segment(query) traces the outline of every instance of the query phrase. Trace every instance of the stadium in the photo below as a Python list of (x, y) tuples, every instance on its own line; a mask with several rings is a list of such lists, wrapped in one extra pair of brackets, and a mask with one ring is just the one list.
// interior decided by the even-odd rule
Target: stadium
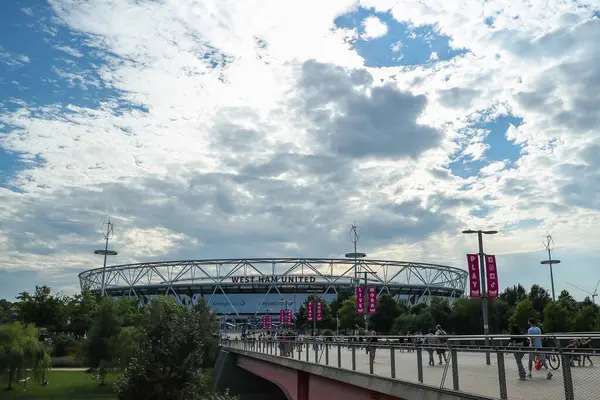
[(89, 270), (79, 273), (80, 289), (100, 293), (104, 282), (105, 295), (116, 297), (138, 298), (143, 305), (160, 296), (171, 296), (182, 305), (193, 306), (202, 297), (216, 313), (230, 321), (248, 320), (259, 315), (272, 314), (274, 321), (278, 321), (280, 309), (290, 309), (296, 312), (310, 294), (318, 294), (329, 302), (334, 300), (340, 288), (352, 288), (357, 279), (363, 284), (366, 275), (368, 285), (377, 287), (378, 295), (386, 293), (409, 305), (426, 302), (433, 297), (441, 297), (452, 301), (464, 295), (468, 276), (467, 271), (449, 266), (401, 261), (362, 259), (328, 259), (306, 258), (256, 258), (252, 259), (216, 259), (154, 262), (119, 265)]

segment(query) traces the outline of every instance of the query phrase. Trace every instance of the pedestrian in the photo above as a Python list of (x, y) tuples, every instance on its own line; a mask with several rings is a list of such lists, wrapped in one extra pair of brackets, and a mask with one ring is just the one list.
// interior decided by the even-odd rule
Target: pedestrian
[(369, 343), (368, 352), (369, 350), (370, 363), (374, 363), (376, 352), (378, 340), (377, 336), (376, 331), (372, 331), (371, 336), (369, 339)]
[(436, 347), (438, 343), (438, 340), (433, 329), (430, 329), (428, 334), (423, 338), (423, 344), (427, 345), (427, 349), (429, 356), (429, 363), (427, 363), (431, 366), (435, 366), (434, 355), (434, 347)]
[(447, 338), (446, 339), (447, 334), (445, 330), (443, 330), (442, 326), (438, 324), (436, 327), (436, 331), (435, 334), (438, 338), (438, 342), (440, 346), (438, 347), (437, 352), (438, 357), (440, 366), (443, 362), (441, 361), (447, 362), (446, 350), (445, 345)]
[(532, 379), (532, 372), (533, 364), (539, 361), (547, 372), (546, 377), (549, 381), (553, 376), (548, 367), (546, 359), (545, 354), (541, 352), (542, 346), (542, 339), (541, 337), (542, 333), (541, 329), (537, 325), (535, 319), (530, 318), (528, 322), (529, 324), (529, 328), (527, 334), (530, 335), (530, 348), (535, 351), (532, 351), (529, 356), (528, 366), (529, 372), (528, 377)]
[(515, 348), (514, 355), (518, 369), (519, 377), (520, 380), (526, 380), (526, 374), (525, 369), (523, 365), (524, 349), (529, 347), (529, 341), (527, 337), (521, 337), (522, 333), (518, 325), (513, 325), (511, 329), (511, 337), (509, 342), (509, 346)]

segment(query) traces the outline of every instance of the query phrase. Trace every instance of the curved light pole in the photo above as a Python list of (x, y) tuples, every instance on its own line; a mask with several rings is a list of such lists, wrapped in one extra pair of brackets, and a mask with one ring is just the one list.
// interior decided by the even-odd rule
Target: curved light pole
[[(473, 230), (470, 229), (461, 231), (464, 234), (477, 234), (478, 236), (479, 253), (480, 275), (481, 282), (480, 284), (483, 302), (482, 300), (483, 321), (486, 346), (489, 346), (489, 338), (486, 336), (489, 335), (489, 327), (488, 304), (487, 288), (484, 267), (483, 235), (490, 235), (497, 234), (498, 230)], [(491, 365), (490, 357), (490, 353), (486, 351), (486, 364)]]

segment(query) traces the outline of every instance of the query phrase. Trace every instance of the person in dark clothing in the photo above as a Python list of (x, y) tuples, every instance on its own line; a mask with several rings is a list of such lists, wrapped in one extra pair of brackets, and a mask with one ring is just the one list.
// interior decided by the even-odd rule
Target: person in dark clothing
[(369, 341), (369, 345), (368, 349), (369, 349), (370, 362), (373, 363), (375, 358), (376, 350), (378, 339), (375, 331), (372, 331), (372, 335), (371, 336), (368, 340)]
[(518, 325), (513, 325), (511, 329), (511, 337), (509, 341), (509, 347), (515, 347), (514, 355), (518, 369), (519, 377), (520, 380), (526, 380), (526, 372), (522, 360), (525, 354), (523, 350), (529, 347), (529, 339), (526, 337), (518, 337), (519, 335), (523, 335)]

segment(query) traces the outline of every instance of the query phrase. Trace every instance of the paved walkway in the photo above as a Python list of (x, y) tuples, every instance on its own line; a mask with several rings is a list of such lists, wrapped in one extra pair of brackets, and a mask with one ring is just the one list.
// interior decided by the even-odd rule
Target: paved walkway
[[(533, 370), (533, 377), (524, 381), (518, 380), (518, 371), (513, 354), (505, 353), (505, 364), (508, 400), (530, 400), (540, 398), (556, 400), (565, 399), (565, 390), (563, 385), (562, 368), (552, 372), (553, 376), (551, 380), (546, 379), (545, 370), (537, 371)], [(457, 359), (460, 391), (468, 393), (500, 399), (499, 379), (496, 353), (491, 353), (491, 365), (486, 365), (484, 353), (459, 352)], [(585, 367), (575, 367), (571, 369), (576, 400), (600, 400), (600, 367)], [(439, 365), (435, 354), (436, 366), (428, 366), (428, 353), (423, 350), (423, 384), (439, 388), (443, 387), (452, 390), (453, 386), (452, 368), (451, 363)], [(419, 384), (417, 368), (417, 352), (400, 352), (396, 348), (395, 353), (396, 379)], [(391, 377), (391, 355), (389, 349), (379, 348), (377, 353), (374, 365), (374, 374), (383, 377)], [(364, 349), (356, 349), (356, 370), (363, 373), (369, 373), (369, 358)], [(352, 352), (346, 347), (342, 347), (341, 356), (341, 364), (343, 369), (352, 369)], [(337, 346), (330, 346), (328, 366), (338, 367)], [(325, 351), (318, 352), (317, 364), (325, 365)], [(297, 348), (292, 358), (306, 361), (306, 351), (302, 351), (299, 359)], [(311, 364), (315, 362), (315, 351), (311, 347), (308, 360)], [(591, 358), (596, 365), (600, 365), (600, 357)], [(527, 355), (524, 356), (524, 365), (527, 370)]]

